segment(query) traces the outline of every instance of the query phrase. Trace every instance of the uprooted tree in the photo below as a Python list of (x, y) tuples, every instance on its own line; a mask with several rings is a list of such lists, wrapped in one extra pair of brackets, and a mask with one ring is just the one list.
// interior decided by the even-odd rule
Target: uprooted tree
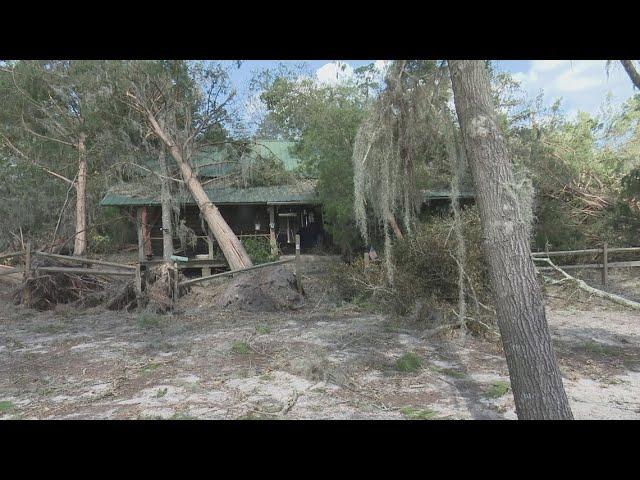
[(250, 267), (252, 263), (242, 244), (223, 218), (218, 209), (210, 200), (189, 163), (193, 153), (204, 146), (220, 142), (221, 123), (227, 116), (226, 108), (233, 96), (226, 87), (227, 72), (218, 65), (189, 64), (185, 62), (144, 62), (136, 66), (135, 73), (126, 84), (126, 98), (131, 106), (141, 115), (149, 130), (165, 147), (178, 166), (182, 180), (196, 201), (203, 217), (221, 249), (232, 270)]
[(496, 307), (497, 320), (506, 356), (517, 413), (520, 419), (573, 419), (556, 359), (546, 318), (543, 300), (530, 252), (529, 242), (530, 226), (526, 223), (530, 213), (522, 210), (530, 207), (519, 200), (518, 189), (504, 138), (500, 132), (491, 96), (489, 76), (484, 61), (455, 61), (451, 60), (449, 65), (456, 109), (466, 155), (472, 170), (478, 207), (481, 215), (484, 237), (483, 245)]

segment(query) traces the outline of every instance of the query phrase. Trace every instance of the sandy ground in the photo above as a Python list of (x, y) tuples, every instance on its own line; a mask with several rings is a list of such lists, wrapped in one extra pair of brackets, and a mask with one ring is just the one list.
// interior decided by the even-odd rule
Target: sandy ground
[[(46, 313), (14, 306), (7, 297), (7, 288), (0, 288), (0, 419), (261, 419), (515, 419), (513, 399), (508, 389), (508, 372), (499, 344), (482, 339), (451, 336), (423, 338), (421, 328), (404, 320), (359, 311), (352, 306), (331, 307), (311, 288), (305, 308), (284, 313), (215, 312), (192, 297), (184, 302), (182, 312), (164, 316), (106, 311), (100, 308), (80, 311), (63, 307)], [(566, 387), (576, 419), (640, 419), (640, 314), (576, 295), (570, 303), (556, 299), (567, 292), (549, 291), (548, 316)], [(407, 352), (414, 352), (423, 362), (416, 372), (398, 371), (396, 361)], [(319, 273), (310, 269), (304, 279), (308, 286)]]

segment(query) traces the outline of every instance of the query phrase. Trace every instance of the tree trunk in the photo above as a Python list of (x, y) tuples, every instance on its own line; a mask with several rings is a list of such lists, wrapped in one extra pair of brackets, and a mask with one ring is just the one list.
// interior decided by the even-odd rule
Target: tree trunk
[(396, 237), (401, 240), (405, 239), (401, 231), (393, 213), (389, 212), (387, 212), (386, 216), (388, 222), (392, 228)]
[(573, 419), (556, 359), (546, 318), (542, 294), (536, 278), (535, 267), (530, 256), (529, 229), (521, 215), (514, 177), (505, 142), (499, 131), (491, 98), (489, 78), (483, 61), (449, 61), (455, 105), (468, 161), (472, 168), (476, 198), (483, 227), (483, 245), (496, 307), (497, 320), (506, 356), (518, 419)]
[(620, 60), (620, 61), (627, 73), (636, 88), (640, 89), (640, 73), (636, 69), (632, 61), (633, 60)]
[(161, 197), (162, 219), (163, 249), (163, 257), (165, 261), (170, 261), (170, 258), (173, 254), (173, 238), (172, 221), (171, 196), (169, 176), (169, 172), (166, 163), (166, 156), (164, 146), (162, 146), (159, 156), (159, 160), (161, 176)]
[(86, 135), (81, 132), (77, 146), (78, 150), (78, 173), (76, 185), (76, 222), (74, 248), (74, 256), (85, 256), (87, 245), (86, 224), (86, 190), (87, 170), (86, 147), (85, 145)]
[(201, 184), (188, 164), (183, 158), (180, 150), (160, 126), (153, 115), (149, 113), (148, 119), (154, 131), (167, 147), (180, 169), (182, 178), (190, 192), (193, 196), (203, 216), (229, 264), (232, 271), (252, 266), (252, 262), (241, 243), (224, 219), (217, 208), (209, 199)]

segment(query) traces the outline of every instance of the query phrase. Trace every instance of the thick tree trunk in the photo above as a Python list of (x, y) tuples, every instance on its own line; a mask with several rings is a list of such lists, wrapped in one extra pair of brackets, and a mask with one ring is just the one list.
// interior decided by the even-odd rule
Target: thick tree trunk
[(468, 161), (472, 168), (476, 197), (483, 228), (483, 244), (496, 306), (497, 318), (508, 365), (518, 419), (573, 419), (552, 345), (542, 296), (531, 257), (528, 234), (529, 228), (524, 222), (520, 210), (514, 177), (505, 142), (499, 131), (491, 98), (489, 78), (483, 61), (449, 61), (456, 110)]
[(173, 254), (173, 240), (171, 200), (171, 196), (169, 176), (169, 172), (166, 163), (166, 156), (164, 147), (162, 147), (159, 156), (159, 160), (161, 176), (161, 197), (162, 219), (163, 249), (163, 257), (165, 261), (170, 261), (170, 258)]
[(78, 173), (76, 185), (76, 219), (74, 249), (74, 256), (85, 256), (87, 245), (86, 222), (86, 190), (87, 170), (86, 147), (85, 145), (86, 137), (82, 132), (77, 145), (78, 151)]
[(636, 88), (640, 89), (640, 73), (636, 69), (634, 65), (632, 60), (620, 60), (620, 61)]
[(232, 271), (252, 266), (252, 263), (242, 244), (223, 218), (218, 209), (210, 200), (191, 168), (183, 158), (180, 150), (157, 122), (153, 115), (148, 114), (148, 119), (154, 131), (164, 143), (180, 169), (182, 178), (190, 192), (193, 196), (203, 216), (229, 264)]

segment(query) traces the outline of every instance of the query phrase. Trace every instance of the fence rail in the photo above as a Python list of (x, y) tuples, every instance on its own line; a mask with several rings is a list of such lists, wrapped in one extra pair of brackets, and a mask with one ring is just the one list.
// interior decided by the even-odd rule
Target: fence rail
[[(640, 261), (631, 261), (609, 262), (609, 254), (626, 253), (635, 253), (640, 252), (640, 247), (629, 247), (609, 248), (605, 242), (602, 248), (596, 249), (569, 250), (563, 251), (533, 252), (530, 254), (534, 260), (544, 258), (568, 256), (591, 255), (598, 255), (602, 256), (602, 263), (577, 264), (565, 265), (558, 265), (558, 267), (564, 270), (573, 269), (598, 269), (602, 270), (602, 284), (606, 286), (608, 279), (608, 272), (609, 268), (619, 268), (640, 267)], [(538, 267), (538, 270), (543, 271), (554, 270), (550, 265), (545, 267)]]

